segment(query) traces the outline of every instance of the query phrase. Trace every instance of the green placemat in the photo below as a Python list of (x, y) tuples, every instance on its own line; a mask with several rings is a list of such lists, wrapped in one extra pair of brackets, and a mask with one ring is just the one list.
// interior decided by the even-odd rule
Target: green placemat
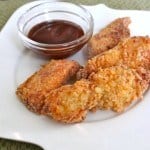
[[(68, 2), (72, 2), (89, 5), (95, 5), (93, 4), (103, 3), (112, 8), (121, 9), (131, 9), (146, 10), (150, 10), (150, 0), (68, 0)], [(0, 29), (1, 29), (13, 12), (20, 6), (28, 2), (30, 2), (30, 0), (0, 0)], [(21, 142), (11, 141), (13, 140), (0, 139), (0, 150), (42, 150), (41, 148), (35, 145), (25, 143)]]
[[(103, 3), (110, 7), (118, 9), (136, 9), (140, 10), (142, 9), (146, 10), (150, 10), (150, 0), (66, 0), (64, 1), (79, 3), (89, 5), (95, 5), (93, 4)], [(0, 0), (0, 29), (1, 29), (13, 12), (20, 6), (26, 3), (32, 1), (30, 0)]]

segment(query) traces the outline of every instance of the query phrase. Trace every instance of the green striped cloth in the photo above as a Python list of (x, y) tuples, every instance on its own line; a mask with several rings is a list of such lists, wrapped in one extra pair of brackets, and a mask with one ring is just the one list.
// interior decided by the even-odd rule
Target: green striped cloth
[[(150, 10), (150, 0), (68, 0), (68, 2), (73, 2), (87, 5), (91, 5), (101, 3), (103, 3), (112, 8), (119, 9), (131, 9), (146, 10)], [(22, 5), (26, 3), (32, 1), (30, 0), (0, 0), (0, 29), (2, 28), (8, 19), (15, 10)], [(41, 148), (35, 145), (30, 144), (21, 142), (18, 142), (10, 140), (2, 139), (0, 137), (0, 150), (41, 150)]]
[[(150, 1), (148, 0), (67, 0), (65, 1), (72, 2), (88, 5), (92, 5), (100, 3), (103, 3), (112, 8), (119, 9), (132, 9), (145, 10), (149, 10), (150, 8)], [(0, 0), (0, 29), (1, 29), (13, 12), (20, 6), (26, 3), (32, 1), (30, 0)]]

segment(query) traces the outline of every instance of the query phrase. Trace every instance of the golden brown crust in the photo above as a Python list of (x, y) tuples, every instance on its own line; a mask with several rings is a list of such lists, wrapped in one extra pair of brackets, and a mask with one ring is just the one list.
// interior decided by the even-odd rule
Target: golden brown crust
[(117, 46), (112, 49), (94, 57), (88, 61), (85, 67), (85, 68), (78, 72), (78, 79), (87, 77), (89, 74), (93, 72), (97, 72), (98, 68), (104, 68), (119, 65), (123, 64), (131, 68), (137, 69), (138, 67), (142, 67), (149, 70), (150, 68), (150, 38), (148, 37), (144, 37), (140, 36), (138, 37), (133, 37), (125, 39), (118, 44)]
[(94, 73), (90, 75), (89, 79), (95, 87), (95, 98), (96, 98), (98, 102), (98, 106), (97, 104), (96, 109), (109, 109), (117, 112), (121, 112), (125, 110), (125, 108), (129, 105), (135, 100), (142, 97), (143, 94), (148, 87), (149, 85), (150, 76), (148, 71), (142, 69), (142, 75), (137, 73), (137, 71), (133, 69), (129, 69), (128, 67), (124, 66), (113, 66), (115, 67), (111, 67), (103, 69), (99, 69), (97, 73)]
[(131, 104), (135, 100), (142, 97), (143, 94), (148, 87), (149, 86), (150, 74), (149, 72), (142, 68), (139, 68), (138, 73), (135, 69), (131, 69), (125, 66), (115, 66), (107, 68), (102, 69), (102, 68), (97, 71), (97, 73), (93, 73), (90, 75), (88, 80), (84, 79), (76, 82), (72, 85), (66, 85), (51, 91), (46, 97), (44, 104), (45, 104), (42, 111), (42, 114), (52, 117), (55, 120), (65, 123), (73, 123), (80, 122), (84, 120), (88, 111), (90, 110), (105, 109), (109, 109), (117, 112), (121, 112), (125, 110), (127, 106)]
[(78, 71), (80, 66), (79, 65), (77, 62), (68, 60), (52, 60), (45, 65), (37, 72), (35, 73), (30, 77), (22, 84), (18, 87), (16, 93), (18, 96), (27, 107), (32, 111), (37, 113), (41, 113), (41, 110), (44, 104), (43, 104), (45, 97), (46, 94), (50, 92), (50, 91), (59, 87), (67, 81), (71, 76), (75, 75), (77, 71)]
[(118, 44), (121, 40), (130, 36), (130, 32), (128, 27), (131, 22), (130, 18), (129, 17), (125, 17), (123, 18), (119, 18), (115, 20), (108, 25), (98, 33), (92, 37), (89, 43), (90, 51), (89, 49), (89, 54), (90, 58), (97, 55), (114, 47)]
[(92, 91), (90, 86), (90, 82), (86, 80), (79, 80), (81, 81), (77, 81), (75, 84), (71, 85), (66, 85), (59, 88), (50, 92), (47, 96), (45, 100), (45, 105), (44, 105), (42, 113), (52, 117), (53, 119), (66, 123), (71, 123), (80, 122), (84, 120), (86, 116), (88, 110), (96, 106), (97, 105), (93, 102), (95, 101), (89, 102), (90, 95), (91, 97)]

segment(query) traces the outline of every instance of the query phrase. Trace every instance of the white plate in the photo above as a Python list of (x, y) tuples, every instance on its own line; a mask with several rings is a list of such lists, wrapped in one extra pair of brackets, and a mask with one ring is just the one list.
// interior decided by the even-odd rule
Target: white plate
[[(2, 30), (0, 36), (0, 70), (1, 68), (0, 77), (0, 137), (30, 142), (39, 145), (45, 149), (60, 150), (121, 150), (129, 150), (133, 149), (140, 150), (149, 150), (150, 146), (149, 142), (150, 136), (150, 121), (149, 117), (150, 113), (150, 90), (146, 93), (144, 100), (127, 112), (115, 117), (117, 115), (111, 112), (100, 111), (95, 114), (89, 114), (88, 118), (82, 123), (70, 125), (63, 125), (43, 116), (39, 116), (27, 110), (21, 102), (17, 98), (15, 94), (16, 87), (43, 64), (46, 60), (36, 55), (29, 51), (25, 51), (18, 36), (16, 23), (18, 18), (25, 10), (40, 2), (36, 1), (25, 5), (18, 9), (12, 16)], [(93, 15), (95, 24), (94, 33), (116, 18), (126, 16), (130, 16), (132, 21), (130, 27), (132, 35), (150, 35), (150, 12), (146, 11), (113, 10), (102, 4), (94, 6), (85, 6)], [(84, 59), (83, 51), (82, 51), (70, 58), (73, 59), (78, 59), (83, 65)]]

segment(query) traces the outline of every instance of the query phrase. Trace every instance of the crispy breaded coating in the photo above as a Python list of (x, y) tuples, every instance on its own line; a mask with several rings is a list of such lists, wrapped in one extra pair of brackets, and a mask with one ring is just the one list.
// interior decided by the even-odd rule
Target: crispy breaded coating
[(79, 80), (81, 81), (77, 81), (75, 84), (71, 85), (65, 85), (57, 89), (50, 92), (49, 95), (47, 95), (45, 102), (45, 104), (43, 108), (43, 112), (42, 113), (52, 117), (54, 119), (61, 122), (67, 123), (71, 123), (80, 122), (84, 120), (86, 116), (88, 110), (96, 106), (97, 102), (93, 100), (90, 102), (89, 100), (92, 95), (92, 91), (90, 86), (90, 82), (86, 80)]
[(90, 58), (97, 55), (114, 47), (118, 44), (121, 40), (130, 36), (130, 31), (128, 27), (131, 22), (130, 18), (129, 17), (125, 17), (123, 18), (119, 18), (115, 20), (108, 25), (98, 33), (92, 37), (89, 43), (89, 48), (90, 46), (89, 53)]
[(115, 66), (103, 69), (99, 69), (97, 73), (94, 73), (89, 76), (89, 79), (95, 87), (95, 98), (97, 99), (98, 103), (98, 104), (95, 109), (105, 109), (112, 110), (117, 112), (121, 112), (125, 110), (126, 107), (130, 105), (133, 101), (139, 99), (137, 98), (141, 98), (146, 89), (148, 88), (149, 84), (150, 75), (148, 71), (139, 70), (140, 74), (135, 70), (133, 69), (129, 69), (128, 67), (124, 66)]
[(32, 111), (40, 114), (41, 112), (42, 107), (43, 107), (46, 94), (50, 92), (50, 91), (59, 87), (67, 81), (70, 77), (74, 76), (79, 69), (80, 67), (78, 63), (74, 61), (68, 60), (52, 60), (49, 62), (40, 69), (40, 70), (35, 73), (30, 77), (22, 84), (17, 88), (16, 93), (18, 96), (27, 107)]
[(93, 72), (97, 72), (97, 71), (100, 67), (103, 68), (114, 66), (122, 64), (134, 69), (137, 69), (138, 67), (142, 67), (149, 70), (150, 68), (150, 39), (149, 37), (145, 37), (139, 36), (137, 37), (133, 37), (125, 39), (118, 44), (117, 46), (112, 49), (94, 57), (88, 61), (84, 69), (81, 69), (78, 74), (78, 79), (81, 78), (87, 78), (88, 75)]
[(42, 114), (52, 117), (55, 120), (65, 123), (73, 123), (80, 122), (84, 120), (89, 110), (105, 109), (109, 109), (117, 112), (121, 112), (125, 110), (125, 108), (129, 105), (135, 100), (142, 97), (143, 94), (149, 85), (150, 76), (150, 72), (147, 72), (144, 68), (139, 68), (138, 73), (136, 69), (131, 69), (125, 66), (116, 66), (103, 69), (99, 69), (97, 73), (93, 73), (90, 75), (88, 80), (84, 79), (76, 82), (72, 85), (65, 85), (61, 87), (51, 91), (46, 97), (44, 104), (45, 104), (42, 111)]

